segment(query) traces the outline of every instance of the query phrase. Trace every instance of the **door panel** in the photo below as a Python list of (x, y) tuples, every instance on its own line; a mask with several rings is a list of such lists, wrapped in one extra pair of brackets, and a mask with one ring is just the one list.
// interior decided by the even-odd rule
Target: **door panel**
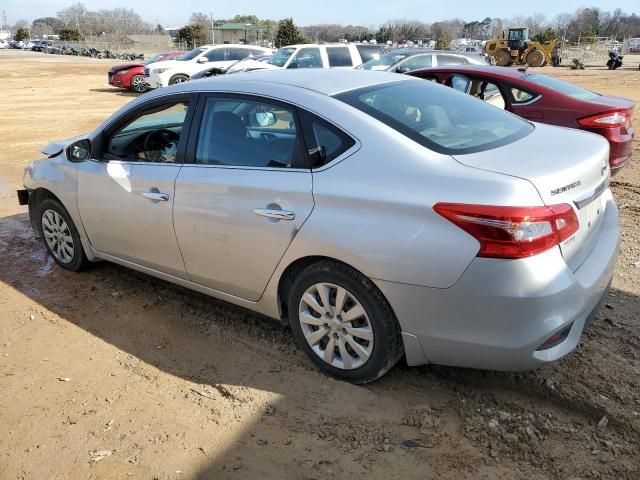
[[(91, 244), (98, 251), (182, 278), (187, 278), (176, 240), (172, 222), (172, 206), (174, 194), (174, 183), (180, 169), (180, 164), (150, 164), (112, 160), (108, 162), (89, 161), (78, 164), (78, 202), (81, 218)], [(144, 197), (145, 193), (164, 193), (169, 196), (167, 201)]]
[[(185, 165), (177, 178), (174, 207), (175, 230), (189, 277), (193, 282), (252, 301), (259, 299), (276, 267), (295, 235), (311, 212), (313, 206), (311, 173), (307, 171), (277, 169), (271, 170), (230, 168), (195, 165)], [(266, 217), (254, 212), (258, 209), (281, 210), (294, 213), (294, 220), (284, 220)]]

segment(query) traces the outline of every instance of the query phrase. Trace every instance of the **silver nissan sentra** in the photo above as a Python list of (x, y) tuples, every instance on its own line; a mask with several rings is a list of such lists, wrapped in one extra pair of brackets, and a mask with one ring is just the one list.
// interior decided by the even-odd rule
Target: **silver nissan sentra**
[(579, 131), (531, 123), (442, 85), (388, 73), (342, 70), (303, 70), (247, 73), (178, 85), (139, 97), (87, 135), (45, 147), (46, 158), (33, 162), (26, 170), (20, 202), (28, 205), (32, 225), (59, 266), (76, 272), (96, 260), (108, 260), (245, 307), (290, 324), (299, 346), (324, 373), (353, 382), (370, 382), (382, 376), (404, 355), (409, 365), (432, 363), (498, 370), (527, 370), (559, 359), (573, 350), (606, 294), (613, 274), (619, 239), (618, 211), (609, 189), (608, 144), (602, 137)]

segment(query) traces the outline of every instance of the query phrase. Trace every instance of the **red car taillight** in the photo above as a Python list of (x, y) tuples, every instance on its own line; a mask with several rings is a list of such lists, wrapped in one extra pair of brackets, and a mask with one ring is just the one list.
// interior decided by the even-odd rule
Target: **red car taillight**
[(572, 207), (566, 204), (538, 207), (512, 207), (443, 203), (439, 203), (433, 206), (434, 211), (464, 230), (480, 242), (480, 249), (476, 256), (482, 257), (516, 259), (532, 256), (552, 248), (570, 237), (578, 230), (579, 224), (578, 219)]
[(626, 111), (610, 111), (594, 115), (578, 120), (580, 125), (588, 127), (613, 128), (625, 126), (630, 119), (630, 112)]

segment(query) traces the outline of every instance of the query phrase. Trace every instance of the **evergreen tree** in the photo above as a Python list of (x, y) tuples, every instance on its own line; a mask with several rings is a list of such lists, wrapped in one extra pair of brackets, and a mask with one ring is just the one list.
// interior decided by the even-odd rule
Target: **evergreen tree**
[(304, 43), (308, 43), (293, 22), (292, 18), (288, 18), (280, 21), (276, 35), (275, 43), (275, 47), (278, 48), (285, 46)]
[(28, 40), (29, 38), (29, 32), (27, 28), (25, 27), (21, 27), (19, 28), (18, 28), (15, 34), (14, 39), (16, 41), (21, 41)]

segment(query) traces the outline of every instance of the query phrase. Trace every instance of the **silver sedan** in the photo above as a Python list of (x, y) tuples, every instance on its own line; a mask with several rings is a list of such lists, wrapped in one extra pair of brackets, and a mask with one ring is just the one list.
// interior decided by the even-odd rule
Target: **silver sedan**
[(58, 265), (75, 272), (100, 259), (114, 262), (253, 310), (289, 324), (301, 348), (324, 373), (352, 382), (369, 382), (381, 377), (403, 356), (409, 365), (432, 363), (501, 370), (526, 370), (560, 359), (574, 349), (605, 296), (612, 277), (619, 241), (618, 211), (609, 189), (608, 144), (601, 136), (526, 121), (443, 86), (410, 77), (368, 71), (304, 70), (247, 73), (179, 85), (141, 96), (113, 115), (92, 133), (45, 147), (46, 157), (27, 167), (19, 200), (28, 206), (33, 227)]

